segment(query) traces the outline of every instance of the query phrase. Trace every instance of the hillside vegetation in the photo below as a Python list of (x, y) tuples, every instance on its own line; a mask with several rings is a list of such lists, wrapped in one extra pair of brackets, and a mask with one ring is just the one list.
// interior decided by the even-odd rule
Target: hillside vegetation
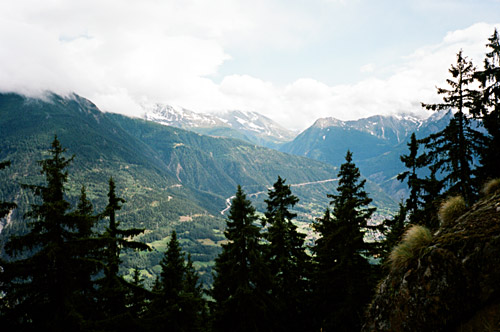
[[(145, 253), (125, 253), (124, 269), (131, 272), (137, 264), (151, 283), (160, 268), (158, 264), (172, 230), (177, 230), (184, 249), (192, 254), (195, 266), (203, 275), (202, 282), (209, 283), (211, 279), (210, 269), (220, 249), (219, 245), (223, 238), (224, 215), (220, 212), (226, 208), (226, 200), (234, 194), (234, 189), (239, 184), (249, 193), (264, 193), (279, 175), (293, 184), (310, 184), (296, 187), (295, 191), (302, 201), (295, 207), (300, 216), (298, 221), (308, 233), (307, 226), (324, 208), (327, 193), (335, 189), (336, 168), (326, 164), (286, 154), (233, 139), (209, 137), (180, 129), (114, 114), (104, 114), (90, 101), (75, 95), (68, 98), (48, 94), (45, 99), (32, 99), (13, 94), (0, 94), (0, 160), (11, 160), (11, 167), (3, 171), (0, 188), (1, 197), (8, 201), (15, 201), (19, 207), (3, 222), (1, 238), (6, 239), (11, 235), (25, 232), (26, 226), (23, 216), (34, 199), (20, 184), (38, 184), (42, 179), (36, 162), (45, 157), (47, 147), (56, 134), (71, 154), (75, 155), (67, 185), (67, 194), (70, 201), (76, 202), (82, 185), (86, 186), (88, 197), (98, 210), (105, 206), (107, 181), (113, 176), (118, 192), (127, 200), (119, 217), (127, 225), (147, 229), (138, 239), (152, 245), (154, 251)], [(376, 204), (386, 212), (394, 208), (394, 202), (372, 183), (376, 196)], [(264, 194), (258, 194), (253, 197), (258, 208), (263, 209)]]

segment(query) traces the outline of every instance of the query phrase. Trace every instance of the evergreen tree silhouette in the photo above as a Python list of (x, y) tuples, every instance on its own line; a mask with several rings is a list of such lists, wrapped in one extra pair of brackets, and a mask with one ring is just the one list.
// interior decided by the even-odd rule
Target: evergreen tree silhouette
[(473, 81), (473, 76), (475, 69), (472, 63), (459, 51), (456, 65), (452, 65), (449, 71), (453, 78), (447, 80), (450, 89), (438, 88), (438, 94), (444, 94), (443, 103), (435, 104), (421, 104), (428, 110), (440, 110), (451, 109), (456, 112), (446, 128), (421, 140), (425, 145), (429, 159), (437, 175), (442, 174), (443, 182), (446, 186), (444, 195), (461, 195), (468, 205), (472, 204), (477, 194), (477, 184), (473, 176), (474, 164), (474, 156), (478, 155), (485, 143), (484, 135), (472, 127), (470, 119), (471, 115), (477, 107), (477, 101), (479, 97), (479, 92), (468, 87)]
[(278, 180), (268, 192), (268, 199), (264, 200), (267, 205), (263, 225), (270, 224), (264, 236), (268, 243), (265, 249), (264, 255), (270, 271), (272, 280), (271, 292), (273, 296), (273, 319), (280, 330), (287, 331), (302, 331), (308, 327), (306, 313), (306, 305), (308, 286), (307, 274), (309, 270), (308, 263), (309, 259), (304, 247), (305, 234), (299, 233), (293, 221), (297, 214), (288, 211), (300, 200), (290, 191), (290, 186), (285, 184), (285, 180), (278, 176)]
[(144, 229), (133, 228), (127, 229), (120, 228), (121, 222), (116, 219), (116, 212), (121, 210), (124, 199), (116, 195), (116, 188), (113, 178), (109, 179), (108, 203), (100, 217), (108, 219), (108, 225), (104, 233), (100, 236), (99, 240), (101, 247), (101, 259), (104, 269), (103, 277), (96, 282), (99, 287), (97, 303), (101, 316), (97, 323), (98, 328), (113, 330), (120, 330), (130, 328), (140, 328), (140, 324), (133, 319), (133, 315), (128, 309), (127, 295), (133, 287), (119, 274), (119, 268), (121, 263), (120, 254), (122, 249), (145, 250), (150, 250), (149, 246), (143, 243), (131, 240), (134, 237), (144, 232)]
[(2, 329), (65, 331), (69, 329), (76, 331), (80, 329), (82, 317), (75, 308), (75, 280), (79, 271), (78, 262), (74, 255), (74, 247), (77, 236), (75, 229), (75, 219), (69, 212), (70, 204), (65, 197), (65, 184), (69, 175), (66, 169), (74, 158), (63, 156), (66, 151), (55, 136), (49, 151), (50, 157), (38, 162), (41, 167), (41, 174), (45, 176), (45, 184), (37, 185), (24, 185), (25, 188), (31, 189), (40, 202), (31, 205), (31, 210), (24, 216), (29, 219), (29, 230), (27, 234), (11, 237), (5, 247), (5, 252), (13, 259), (1, 262), (0, 289), (3, 293), (2, 320)]
[(480, 82), (481, 94), (481, 107), (475, 111), (475, 115), (481, 118), (484, 126), (489, 134), (486, 143), (481, 151), (481, 167), (479, 167), (477, 174), (482, 182), (494, 178), (500, 178), (500, 148), (500, 38), (497, 30), (495, 29), (493, 34), (488, 40), (487, 46), (489, 50), (484, 61), (484, 69), (480, 71), (475, 71), (474, 77)]
[(315, 267), (313, 278), (314, 295), (316, 316), (314, 325), (316, 329), (322, 329), (326, 331), (355, 331), (360, 329), (364, 312), (372, 294), (377, 276), (372, 265), (368, 262), (368, 257), (378, 251), (374, 243), (368, 243), (364, 241), (364, 235), (372, 226), (368, 225), (368, 221), (376, 208), (366, 207), (372, 202), (364, 190), (365, 180), (360, 180), (360, 174), (359, 170), (352, 161), (352, 153), (348, 151), (345, 158), (345, 163), (341, 165), (337, 190), (337, 194), (327, 195), (332, 199), (333, 211), (327, 209), (323, 217), (318, 219), (314, 224), (314, 228), (320, 235), (313, 248)]
[(162, 269), (158, 281), (153, 290), (153, 299), (150, 306), (150, 313), (151, 317), (150, 321), (151, 329), (155, 331), (201, 331), (204, 323), (207, 324), (206, 320), (206, 310), (201, 288), (198, 284), (198, 277), (192, 263), (190, 254), (186, 262), (175, 231), (173, 231), (168, 244), (168, 248), (160, 264)]
[(418, 223), (416, 219), (417, 211), (423, 208), (422, 193), (425, 179), (419, 178), (418, 171), (429, 165), (428, 157), (424, 154), (418, 155), (419, 143), (414, 132), (411, 134), (410, 140), (407, 144), (409, 151), (407, 155), (400, 156), (400, 160), (406, 166), (407, 170), (397, 175), (397, 179), (402, 182), (406, 180), (410, 192), (409, 196), (406, 200), (405, 207), (405, 216), (408, 215), (411, 223)]
[(222, 245), (222, 252), (216, 259), (214, 268), (215, 272), (212, 296), (215, 301), (213, 311), (214, 329), (218, 331), (261, 331), (273, 329), (272, 317), (270, 317), (270, 276), (262, 254), (263, 248), (259, 226), (255, 224), (258, 218), (255, 214), (255, 210), (239, 185), (234, 200), (233, 198), (225, 233), (228, 243)]

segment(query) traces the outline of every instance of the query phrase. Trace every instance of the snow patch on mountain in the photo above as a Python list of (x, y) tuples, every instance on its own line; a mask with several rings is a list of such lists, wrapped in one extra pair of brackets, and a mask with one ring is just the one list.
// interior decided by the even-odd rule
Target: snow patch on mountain
[(296, 132), (284, 128), (272, 120), (260, 114), (255, 112), (236, 110), (230, 110), (222, 111), (212, 114), (206, 114), (195, 112), (176, 106), (157, 104), (144, 107), (144, 119), (162, 124), (189, 130), (195, 130), (221, 128), (229, 128), (237, 131), (248, 137), (255, 137), (276, 142), (283, 142), (292, 140), (296, 136)]
[(417, 129), (423, 120), (408, 115), (390, 116), (384, 116), (378, 115), (356, 120), (343, 121), (332, 117), (318, 119), (313, 125), (314, 128), (324, 129), (332, 127), (337, 127), (349, 130), (356, 130), (368, 133), (373, 136), (398, 143), (402, 142), (409, 134)]
[(225, 124), (219, 119), (212, 116), (194, 112), (177, 106), (156, 104), (145, 109), (144, 118), (147, 120), (167, 125), (178, 127), (185, 129), (195, 127), (211, 127)]

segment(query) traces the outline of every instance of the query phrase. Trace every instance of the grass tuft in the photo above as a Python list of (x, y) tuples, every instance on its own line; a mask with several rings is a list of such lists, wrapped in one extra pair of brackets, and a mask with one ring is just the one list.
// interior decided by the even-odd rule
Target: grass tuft
[(467, 208), (464, 200), (462, 196), (454, 196), (449, 198), (444, 202), (442, 203), (440, 208), (438, 212), (438, 217), (440, 221), (440, 226), (448, 225), (459, 217), (465, 212)]
[(427, 247), (432, 240), (432, 235), (429, 229), (423, 226), (418, 225), (414, 225), (406, 231), (401, 242), (395, 247), (393, 249), (389, 257), (389, 263), (392, 271), (404, 270), (408, 265), (410, 261), (419, 256), (423, 249)]
[(489, 196), (494, 194), (499, 191), (500, 191), (500, 178), (495, 178), (497, 179), (493, 179), (485, 183), (482, 189), (482, 193), (486, 196)]

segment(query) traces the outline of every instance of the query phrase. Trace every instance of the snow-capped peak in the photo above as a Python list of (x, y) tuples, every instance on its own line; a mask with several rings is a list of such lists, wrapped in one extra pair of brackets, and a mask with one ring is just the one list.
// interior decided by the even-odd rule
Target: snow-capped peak
[[(176, 106), (157, 104), (148, 107), (144, 107), (145, 112), (144, 119), (164, 124), (189, 130), (196, 130), (216, 128), (228, 128), (233, 129), (242, 133), (246, 136), (259, 137), (276, 141), (287, 141), (295, 138), (295, 132), (285, 129), (272, 120), (256, 112), (237, 110), (227, 110), (212, 114), (206, 114), (195, 112)], [(205, 133), (210, 130), (204, 130)]]
[(157, 122), (165, 125), (169, 125), (182, 128), (203, 127), (223, 126), (225, 124), (217, 118), (209, 115), (198, 113), (176, 106), (156, 104), (154, 106), (146, 110), (144, 117), (147, 120)]

